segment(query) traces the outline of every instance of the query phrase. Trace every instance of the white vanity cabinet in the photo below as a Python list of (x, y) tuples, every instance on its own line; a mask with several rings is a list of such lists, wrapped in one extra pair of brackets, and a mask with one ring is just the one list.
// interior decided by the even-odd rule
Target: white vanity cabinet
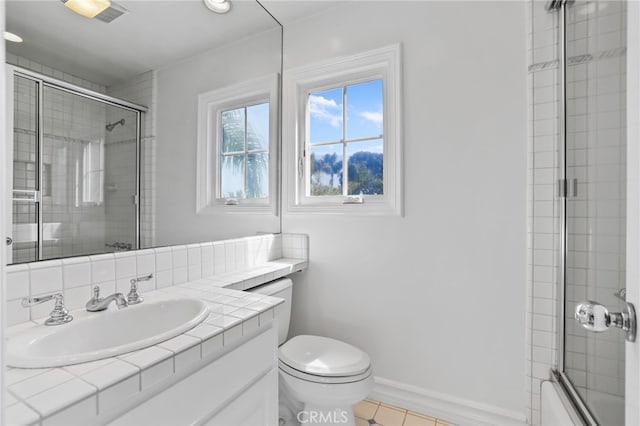
[(178, 377), (171, 383), (160, 384), (163, 389), (152, 396), (135, 404), (133, 408), (113, 420), (108, 424), (119, 425), (196, 425), (238, 426), (247, 425), (274, 426), (278, 425), (277, 340), (275, 328), (269, 328), (244, 342), (232, 350), (214, 359), (204, 360), (182, 377)]

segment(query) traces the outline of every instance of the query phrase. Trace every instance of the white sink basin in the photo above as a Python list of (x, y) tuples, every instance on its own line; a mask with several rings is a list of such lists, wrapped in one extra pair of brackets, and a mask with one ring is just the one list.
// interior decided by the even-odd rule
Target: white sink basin
[(63, 325), (55, 326), (38, 326), (29, 331), (17, 335), (9, 339), (7, 351), (7, 365), (20, 368), (33, 368), (56, 367), (107, 358), (147, 347), (176, 336), (194, 327), (205, 319), (209, 312), (207, 307), (202, 301), (191, 299), (176, 299), (151, 302), (145, 302), (115, 311), (99, 312)]

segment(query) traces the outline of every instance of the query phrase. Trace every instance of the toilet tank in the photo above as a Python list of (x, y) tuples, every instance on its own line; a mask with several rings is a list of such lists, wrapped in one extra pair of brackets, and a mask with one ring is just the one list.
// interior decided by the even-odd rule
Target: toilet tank
[(274, 320), (278, 333), (278, 346), (282, 345), (286, 340), (288, 335), (291, 313), (292, 291), (292, 281), (288, 278), (284, 278), (253, 288), (248, 291), (260, 294), (281, 298), (285, 300), (284, 304), (279, 305), (275, 310), (275, 316)]

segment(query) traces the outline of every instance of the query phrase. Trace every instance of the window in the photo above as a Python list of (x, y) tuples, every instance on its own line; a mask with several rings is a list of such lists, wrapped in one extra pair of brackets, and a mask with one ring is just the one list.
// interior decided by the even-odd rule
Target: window
[(105, 157), (103, 140), (93, 141), (84, 142), (82, 149), (81, 160), (76, 163), (76, 206), (85, 205), (101, 205), (104, 199), (103, 193), (104, 181), (104, 163)]
[(269, 140), (269, 102), (223, 111), (221, 112), (222, 148), (220, 153), (221, 161), (219, 170), (220, 188), (220, 198), (236, 200), (241, 199), (252, 199), (267, 198), (269, 194), (268, 182)]
[(198, 180), (197, 209), (198, 213), (213, 213), (217, 212), (238, 213), (276, 213), (275, 195), (277, 178), (274, 174), (277, 164), (277, 131), (278, 103), (277, 99), (278, 77), (274, 76), (216, 90), (199, 95), (198, 104)]
[(285, 128), (294, 142), (285, 154), (285, 164), (289, 165), (289, 179), (285, 179), (285, 189), (289, 197), (288, 208), (290, 212), (310, 212), (401, 215), (401, 160), (399, 128), (400, 52), (399, 46), (393, 46), (353, 56), (291, 70), (287, 80), (286, 99), (296, 100), (286, 116)]
[(307, 196), (316, 196), (339, 195), (347, 196), (384, 195), (383, 177), (384, 173), (383, 96), (383, 79), (374, 80), (310, 93), (307, 102), (307, 112), (308, 134), (304, 151), (308, 153)]

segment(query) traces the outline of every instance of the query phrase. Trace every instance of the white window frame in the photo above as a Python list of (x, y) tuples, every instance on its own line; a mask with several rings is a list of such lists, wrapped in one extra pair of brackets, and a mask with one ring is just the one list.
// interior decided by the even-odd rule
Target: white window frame
[[(285, 103), (288, 107), (283, 125), (287, 138), (284, 162), (288, 179), (284, 179), (286, 193), (288, 198), (287, 209), (288, 213), (323, 213), (369, 215), (389, 215), (402, 216), (403, 212), (402, 172), (401, 107), (401, 51), (400, 44), (390, 46), (289, 70), (285, 75)], [(340, 195), (334, 196), (307, 196), (310, 168), (310, 153), (305, 152), (309, 126), (307, 110), (309, 93), (346, 86), (377, 79), (383, 79), (383, 108), (384, 152), (383, 195), (364, 195), (362, 203), (350, 203), (354, 198)]]
[[(278, 99), (279, 75), (275, 74), (200, 94), (198, 98), (198, 125), (196, 214), (240, 213), (277, 215), (278, 183), (277, 167), (278, 163), (279, 105)], [(269, 196), (264, 198), (234, 199), (234, 204), (229, 204), (228, 199), (220, 197), (220, 177), (222, 137), (221, 112), (265, 102), (269, 102)]]

